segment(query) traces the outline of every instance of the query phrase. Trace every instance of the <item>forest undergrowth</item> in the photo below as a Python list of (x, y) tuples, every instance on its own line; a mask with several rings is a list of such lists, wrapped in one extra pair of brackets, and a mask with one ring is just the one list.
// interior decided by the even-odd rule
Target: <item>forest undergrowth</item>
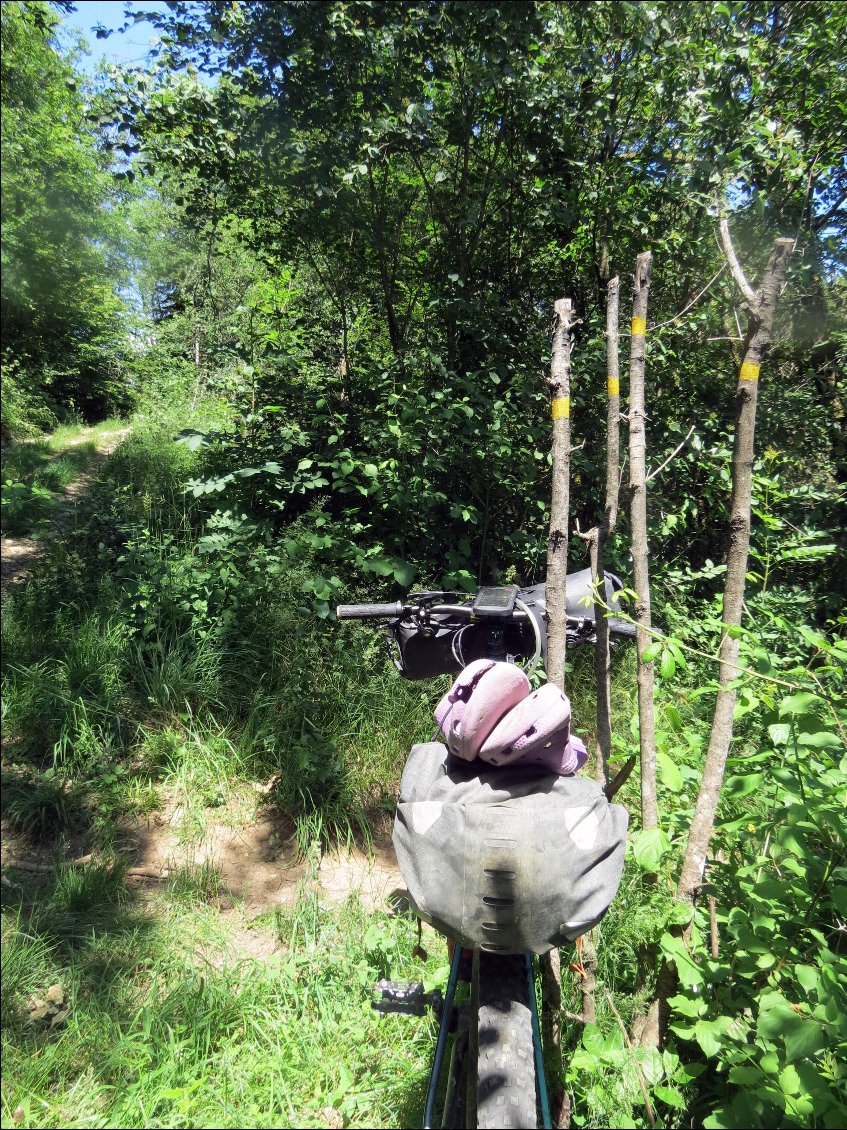
[[(431, 709), (444, 686), (401, 681), (390, 665), (381, 634), (321, 617), (307, 555), (283, 556), (273, 541), (215, 542), (216, 514), (188, 489), (209, 456), (177, 441), (173, 418), (158, 425), (143, 416), (100, 472), (72, 527), (57, 532), (28, 580), (3, 594), (3, 816), (5, 832), (52, 864), (36, 876), (9, 866), (3, 886), (4, 1125), (240, 1125), (248, 1114), (257, 1125), (409, 1125), (418, 1121), (434, 1030), (415, 1021), (377, 1020), (368, 1007), (368, 985), (380, 976), (422, 976), (433, 985), (446, 977), (444, 946), (432, 936), (426, 964), (412, 957), (415, 929), (408, 911), (362, 907), (355, 892), (342, 908), (323, 905), (309, 874), (326, 850), (369, 842), (372, 827), (386, 827), (409, 742), (430, 737)], [(706, 960), (675, 954), (681, 976), (673, 1050), (628, 1049), (605, 997), (599, 997), (597, 1024), (565, 1024), (565, 1077), (574, 1099), (574, 1125), (647, 1125), (641, 1090), (646, 1079), (663, 1124), (676, 1124), (686, 1107), (704, 1112), (729, 1083), (760, 1076), (799, 1081), (787, 1100), (830, 1086), (837, 1111), (838, 1055), (826, 1042), (839, 1023), (841, 956), (828, 914), (838, 913), (842, 813), (838, 801), (837, 739), (829, 740), (825, 691), (770, 698), (772, 752), (753, 746), (772, 687), (754, 678), (740, 700), (740, 739), (721, 822), (734, 841), (717, 856), (711, 878), (721, 950)], [(621, 796), (633, 813), (631, 847), (620, 895), (598, 933), (599, 978), (629, 1028), (654, 989), (649, 946), (672, 947), (673, 875), (702, 754), (707, 708), (694, 653), (663, 667), (657, 734), (665, 828), (659, 835), (637, 831), (637, 780)], [(184, 864), (160, 882), (140, 885), (127, 877), (126, 821), (155, 815), (178, 792), (182, 840), (201, 839), (207, 817), (258, 782), (266, 787), (241, 813), (247, 823), (269, 804), (290, 819), (290, 844), (307, 866), (289, 903), (257, 912), (228, 890), (213, 862)], [(637, 742), (633, 654), (622, 648), (614, 655), (614, 758), (619, 762)], [(593, 740), (593, 657), (587, 648), (572, 654), (568, 684), (579, 732)], [(770, 975), (773, 1016), (752, 1020), (750, 991)], [(235, 942), (245, 929), (273, 939), (271, 954), (257, 958)], [(758, 663), (779, 680), (793, 669), (759, 646)], [(579, 1012), (579, 978), (566, 981), (568, 1012)], [(798, 879), (817, 874), (813, 903)], [(821, 684), (838, 673), (823, 662), (816, 667)], [(782, 987), (794, 984), (805, 993), (801, 1004)], [(813, 1077), (804, 1060), (820, 1051)]]

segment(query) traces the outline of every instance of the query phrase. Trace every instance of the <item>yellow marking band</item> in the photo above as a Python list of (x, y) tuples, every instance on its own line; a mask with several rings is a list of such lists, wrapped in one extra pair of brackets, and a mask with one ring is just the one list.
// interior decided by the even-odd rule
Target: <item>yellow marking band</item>
[(633, 317), (631, 323), (631, 332), (633, 336), (645, 336), (647, 327), (646, 319), (637, 317)]
[(570, 397), (560, 397), (552, 399), (551, 406), (551, 412), (553, 420), (563, 419), (561, 418), (569, 419), (570, 415)]
[(741, 381), (757, 382), (759, 377), (760, 365), (749, 362), (744, 362), (740, 368), (739, 379)]
[(607, 387), (608, 397), (610, 398), (619, 396), (620, 392), (620, 383), (618, 378), (612, 377), (607, 377)]

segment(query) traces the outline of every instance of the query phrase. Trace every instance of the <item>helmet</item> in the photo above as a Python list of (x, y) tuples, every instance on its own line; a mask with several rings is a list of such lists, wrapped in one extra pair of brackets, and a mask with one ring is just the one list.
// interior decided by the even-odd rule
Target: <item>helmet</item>
[(512, 664), (483, 659), (474, 661), (465, 668), (435, 709), (435, 718), (444, 734), (450, 752), (464, 760), (473, 760), (476, 756), (496, 766), (517, 764), (538, 767), (549, 773), (568, 775), (575, 773), (588, 759), (585, 747), (578, 737), (570, 735), (571, 708), (567, 696), (553, 684), (545, 684), (533, 692), (524, 673)]
[(449, 751), (463, 760), (473, 760), (478, 754), (483, 743), (503, 716), (530, 693), (530, 683), (524, 672), (513, 664), (484, 659), (472, 661), (459, 675), (450, 690), (441, 700), (435, 710), (435, 718), (444, 734)]

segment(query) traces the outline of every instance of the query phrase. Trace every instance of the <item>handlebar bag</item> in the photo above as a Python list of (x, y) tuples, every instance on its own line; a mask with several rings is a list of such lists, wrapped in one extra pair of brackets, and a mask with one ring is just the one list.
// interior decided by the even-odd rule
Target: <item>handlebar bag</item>
[(448, 618), (433, 616), (431, 626), (425, 633), (413, 621), (401, 619), (387, 626), (387, 638), (389, 653), (396, 669), (404, 677), (413, 680), (433, 678), (443, 674), (458, 673), (462, 668), (453, 651), (453, 643), (459, 629), (455, 625), (442, 623)]
[(393, 837), (400, 870), (417, 914), (463, 946), (507, 953), (528, 952), (543, 953), (588, 931), (604, 916), (619, 887), (624, 861), (628, 815), (623, 807), (608, 802), (599, 783), (578, 777), (542, 773), (516, 764), (489, 769), (483, 762), (466, 763), (450, 757), (444, 744), (433, 742), (414, 745), (403, 772)]
[[(397, 671), (406, 678), (416, 680), (460, 672), (463, 665), (455, 654), (458, 635), (464, 664), (489, 655), (488, 625), (468, 622), (457, 624), (453, 614), (432, 613), (425, 631), (411, 618), (399, 618), (387, 626), (388, 649)], [(591, 569), (585, 569), (567, 576), (567, 612), (569, 620), (568, 637), (570, 645), (595, 641), (596, 610), (592, 598)], [(543, 583), (518, 590), (518, 597), (527, 605), (540, 633), (542, 659), (546, 663), (547, 624), (546, 585)], [(535, 648), (535, 633), (526, 620), (505, 625), (504, 647), (509, 654), (521, 657), (531, 657)], [(623, 587), (620, 579), (607, 571), (605, 578), (606, 602), (613, 613), (621, 611), (616, 594)], [(635, 638), (635, 626), (610, 616), (609, 627), (612, 637)]]

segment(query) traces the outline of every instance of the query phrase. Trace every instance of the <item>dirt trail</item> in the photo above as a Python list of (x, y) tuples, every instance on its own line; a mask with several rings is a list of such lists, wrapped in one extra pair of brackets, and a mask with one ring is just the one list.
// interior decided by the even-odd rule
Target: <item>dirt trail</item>
[[(201, 878), (204, 887), (215, 891), (213, 899), (224, 914), (238, 908), (248, 920), (276, 907), (294, 904), (303, 892), (313, 892), (323, 906), (338, 906), (354, 893), (370, 909), (394, 907), (408, 895), (399, 872), (387, 827), (375, 833), (369, 853), (355, 847), (303, 860), (298, 854), (291, 821), (278, 811), (257, 802), (256, 793), (266, 792), (267, 786), (257, 785), (247, 794), (228, 796), (226, 805), (215, 809), (186, 811), (176, 794), (160, 788), (159, 810), (122, 821), (115, 844), (130, 866), (128, 882), (156, 888), (162, 880), (182, 874)], [(55, 862), (55, 845), (36, 843), (16, 834), (3, 819), (0, 844), (4, 884), (22, 882), (51, 870)], [(130, 428), (93, 435), (87, 428), (73, 443), (97, 442), (97, 453), (85, 471), (63, 491), (46, 538), (57, 537), (97, 478), (99, 465), (117, 447)], [(2, 587), (23, 582), (38, 557), (44, 552), (45, 539), (6, 536), (2, 540)], [(69, 866), (85, 866), (90, 859), (85, 836), (71, 836), (64, 858)], [(260, 950), (268, 945), (266, 934), (249, 931), (235, 948)], [(14, 760), (13, 747), (3, 741), (3, 761)]]
[[(51, 528), (47, 536), (69, 522), (73, 516), (77, 505), (86, 495), (97, 477), (97, 469), (104, 458), (113, 452), (131, 429), (127, 427), (113, 431), (96, 433), (93, 429), (86, 429), (68, 443), (69, 448), (92, 442), (96, 444), (96, 452), (87, 469), (59, 493), (57, 505), (51, 520)], [(27, 576), (36, 560), (44, 551), (44, 539), (28, 536), (8, 537), (4, 535), (0, 539), (0, 582), (5, 590), (7, 585), (22, 581)], [(57, 452), (56, 459), (61, 458), (61, 452)]]
[[(353, 846), (303, 859), (298, 852), (291, 821), (275, 808), (260, 808), (259, 812), (242, 796), (231, 796), (225, 806), (201, 812), (185, 810), (177, 795), (162, 788), (159, 810), (122, 819), (113, 846), (129, 864), (129, 883), (154, 888), (162, 881), (183, 876), (201, 884), (224, 913), (238, 904), (249, 919), (276, 907), (293, 906), (303, 893), (313, 892), (322, 906), (339, 906), (355, 893), (367, 909), (387, 909), (402, 903), (407, 896), (387, 828), (375, 832), (370, 852)], [(55, 863), (55, 846), (33, 842), (16, 834), (3, 819), (0, 852), (3, 870), (38, 876), (51, 870)], [(68, 866), (86, 866), (90, 861), (84, 837), (71, 837), (65, 858)]]

